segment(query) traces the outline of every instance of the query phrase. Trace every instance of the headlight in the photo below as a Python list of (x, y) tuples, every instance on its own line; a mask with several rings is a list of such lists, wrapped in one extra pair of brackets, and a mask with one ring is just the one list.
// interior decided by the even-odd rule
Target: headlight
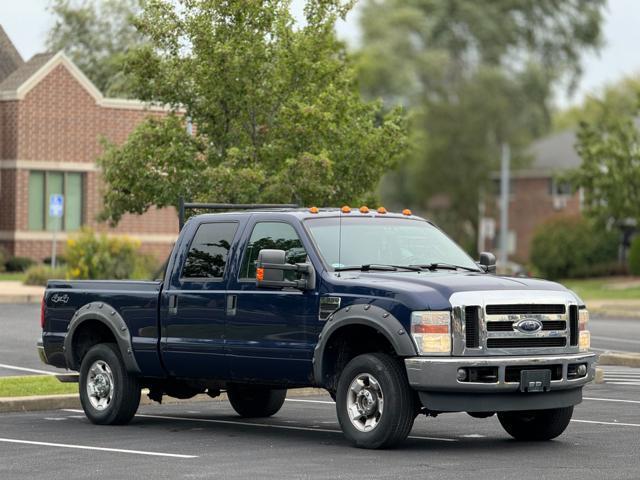
[(578, 319), (579, 329), (579, 351), (588, 351), (590, 348), (590, 331), (588, 330), (589, 314), (588, 310), (584, 308), (579, 310), (579, 315)]
[(451, 313), (448, 311), (418, 311), (411, 314), (411, 334), (420, 355), (439, 354), (451, 354)]

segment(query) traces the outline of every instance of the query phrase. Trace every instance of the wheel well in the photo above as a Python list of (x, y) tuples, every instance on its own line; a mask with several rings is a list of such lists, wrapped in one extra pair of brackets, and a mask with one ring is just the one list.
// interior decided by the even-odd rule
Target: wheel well
[(340, 374), (349, 361), (357, 356), (365, 353), (380, 352), (396, 356), (396, 351), (386, 336), (374, 328), (364, 325), (347, 325), (336, 330), (327, 341), (322, 360), (322, 383), (329, 391), (335, 391)]
[(102, 322), (98, 320), (91, 319), (83, 321), (75, 330), (72, 342), (72, 353), (75, 365), (79, 368), (83, 358), (90, 349), (95, 345), (101, 343), (113, 343), (117, 344), (116, 338), (110, 328)]

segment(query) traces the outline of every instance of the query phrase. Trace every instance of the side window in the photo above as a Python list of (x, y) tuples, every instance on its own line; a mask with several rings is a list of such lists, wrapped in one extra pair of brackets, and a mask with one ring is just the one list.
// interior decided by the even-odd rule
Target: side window
[(238, 225), (238, 223), (210, 223), (200, 225), (191, 244), (182, 272), (181, 278), (216, 278), (220, 279), (223, 277), (227, 260), (229, 250)]
[[(246, 248), (240, 273), (240, 278), (247, 279), (251, 279), (255, 278), (256, 268), (255, 261), (256, 263), (260, 249), (276, 249), (286, 251), (286, 262), (292, 264), (305, 262), (307, 254), (299, 237), (291, 225), (279, 222), (262, 222), (256, 224), (254, 228)], [(292, 275), (295, 279), (295, 272), (286, 272), (284, 276), (288, 277)]]

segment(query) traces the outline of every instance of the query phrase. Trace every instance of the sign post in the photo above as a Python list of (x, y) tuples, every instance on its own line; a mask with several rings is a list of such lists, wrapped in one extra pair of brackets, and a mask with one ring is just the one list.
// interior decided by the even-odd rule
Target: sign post
[(63, 195), (59, 194), (50, 195), (49, 211), (49, 215), (52, 220), (53, 218), (53, 235), (52, 244), (51, 265), (52, 269), (56, 269), (56, 241), (58, 225), (58, 222), (62, 219), (64, 210), (64, 199)]

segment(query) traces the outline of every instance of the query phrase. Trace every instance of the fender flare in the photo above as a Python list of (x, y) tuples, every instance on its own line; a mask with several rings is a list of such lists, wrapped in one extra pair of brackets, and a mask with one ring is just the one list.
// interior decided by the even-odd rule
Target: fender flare
[(320, 334), (318, 342), (314, 350), (313, 361), (313, 373), (314, 383), (319, 386), (325, 386), (326, 382), (324, 360), (326, 347), (335, 332), (341, 328), (350, 325), (361, 325), (371, 327), (386, 338), (392, 346), (399, 357), (409, 357), (417, 355), (416, 348), (409, 334), (397, 318), (384, 309), (370, 304), (357, 304), (345, 307), (335, 312), (329, 317)]
[(77, 310), (73, 316), (68, 326), (68, 330), (64, 340), (64, 353), (67, 365), (70, 369), (79, 370), (80, 365), (76, 361), (73, 350), (73, 343), (75, 334), (78, 328), (86, 321), (98, 321), (105, 325), (111, 332), (115, 338), (127, 371), (131, 373), (139, 374), (141, 371), (134, 356), (130, 334), (126, 323), (117, 310), (110, 305), (103, 302), (92, 302)]

